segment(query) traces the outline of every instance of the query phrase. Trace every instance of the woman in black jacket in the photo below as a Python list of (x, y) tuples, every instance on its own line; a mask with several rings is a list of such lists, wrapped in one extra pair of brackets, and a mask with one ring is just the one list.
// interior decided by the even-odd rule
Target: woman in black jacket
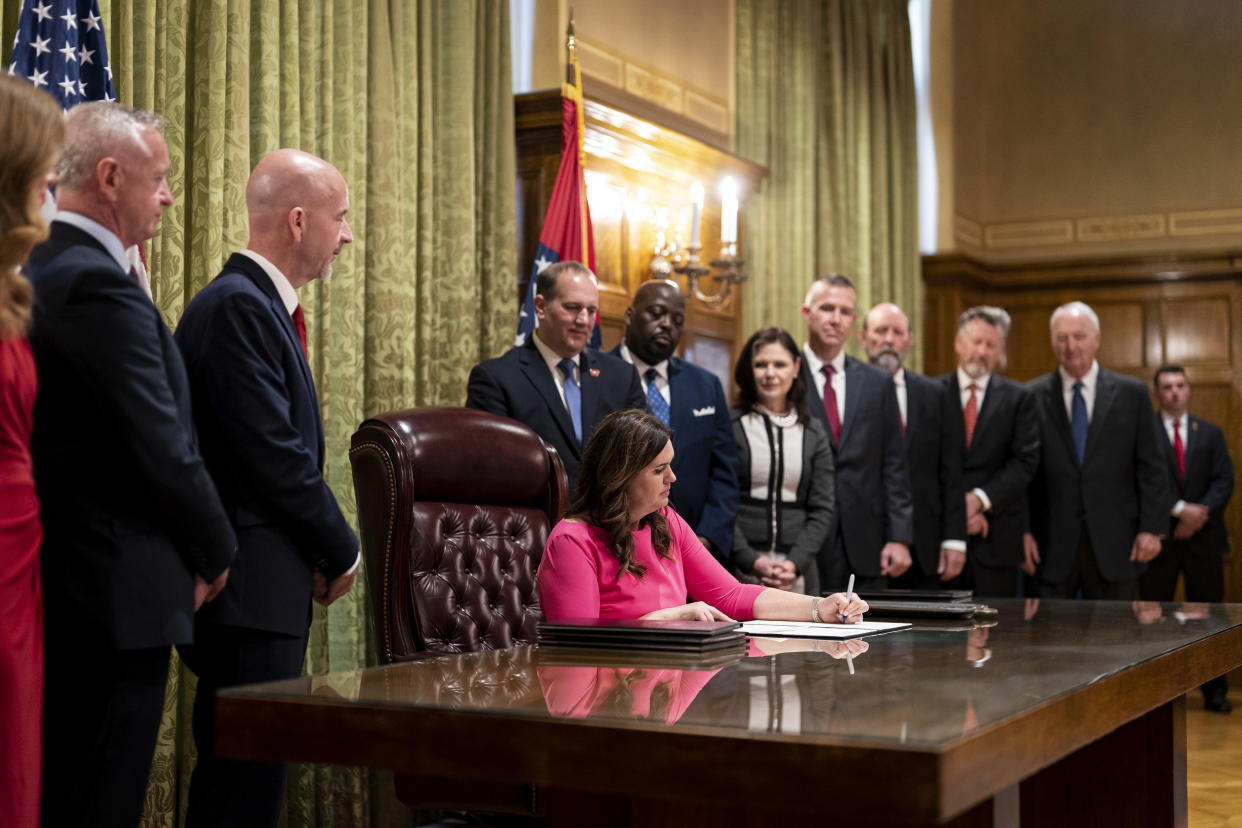
[(740, 502), (730, 563), (738, 579), (814, 595), (819, 595), (816, 557), (829, 536), (835, 514), (834, 473), (831, 446), (822, 425), (807, 412), (805, 385), (800, 375), (800, 354), (789, 332), (773, 327), (759, 330), (745, 343), (735, 369), (735, 379), (739, 387), (738, 406), (731, 411), (735, 439), (738, 445)]

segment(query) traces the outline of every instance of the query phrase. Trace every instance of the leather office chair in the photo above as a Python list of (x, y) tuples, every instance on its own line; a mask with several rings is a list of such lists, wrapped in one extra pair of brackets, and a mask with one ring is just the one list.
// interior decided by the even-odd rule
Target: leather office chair
[[(379, 656), (382, 663), (534, 643), (539, 612), (534, 574), (549, 532), (568, 504), (567, 477), (557, 452), (525, 425), (497, 415), (465, 408), (424, 408), (388, 413), (364, 421), (353, 436), (350, 455), (358, 508), (358, 524), (368, 571)], [(396, 776), (397, 797), (414, 808), (446, 808), (537, 816), (543, 812), (532, 785), (484, 786), (450, 779)]]
[(538, 612), (534, 575), (547, 536), (567, 504), (567, 479), (559, 456), (530, 429), (510, 419), (466, 408), (422, 408), (384, 414), (364, 421), (353, 436), (350, 454), (359, 513), (358, 522), (369, 574), (380, 661), (385, 663), (440, 654), (504, 648), (534, 641)]

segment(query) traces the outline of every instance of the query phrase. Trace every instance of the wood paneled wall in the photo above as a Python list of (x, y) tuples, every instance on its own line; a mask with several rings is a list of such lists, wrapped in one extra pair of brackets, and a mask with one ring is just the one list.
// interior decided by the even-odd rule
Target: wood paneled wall
[[(600, 313), (603, 347), (608, 350), (620, 341), (624, 332), (623, 315), (637, 286), (651, 277), (649, 269), (656, 235), (654, 219), (657, 210), (667, 211), (669, 240), (679, 228), (684, 238), (689, 234), (688, 191), (693, 180), (703, 183), (706, 196), (701, 223), (702, 263), (720, 258), (720, 201), (718, 185), (723, 176), (733, 175), (743, 193), (740, 211), (745, 211), (745, 195), (759, 192), (767, 169), (684, 135), (587, 98), (584, 149), (600, 294)], [(516, 286), (520, 302), (524, 298), (542, 224), (559, 166), (562, 112), (560, 91), (516, 96), (517, 204), (519, 267)], [(688, 296), (687, 317), (679, 354), (718, 375), (726, 389), (730, 388), (733, 362), (741, 343), (741, 310), (746, 290), (756, 289), (748, 282), (721, 307), (710, 306)], [(719, 288), (710, 275), (700, 280), (700, 290), (709, 295)], [(677, 277), (684, 295), (687, 291), (686, 277)]]
[[(1057, 306), (1076, 299), (1088, 303), (1101, 318), (1102, 342), (1097, 358), (1102, 366), (1140, 378), (1150, 386), (1156, 369), (1164, 362), (1184, 365), (1191, 387), (1190, 412), (1223, 427), (1231, 455), (1242, 470), (1242, 251), (1234, 250), (1216, 253), (991, 265), (959, 254), (928, 256), (922, 260), (925, 284), (924, 359), (927, 374), (952, 371), (956, 364), (953, 343), (959, 313), (969, 307), (984, 303), (1005, 308), (1012, 317), (1006, 374), (1025, 382), (1056, 367), (1050, 344), (1049, 317)], [(1242, 555), (1232, 554), (1226, 561), (1226, 601), (1242, 601)], [(1236, 493), (1225, 514), (1234, 550), (1242, 543), (1242, 491)]]

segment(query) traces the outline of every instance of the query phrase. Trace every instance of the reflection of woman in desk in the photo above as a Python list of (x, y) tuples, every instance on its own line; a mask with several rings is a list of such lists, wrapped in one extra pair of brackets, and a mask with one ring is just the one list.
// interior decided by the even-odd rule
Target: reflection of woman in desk
[(706, 684), (717, 674), (718, 670), (694, 670), (606, 667), (540, 666), (538, 672), (548, 710), (552, 715), (573, 718), (595, 717), (649, 720), (670, 723), (677, 721)]
[(606, 416), (584, 449), (576, 494), (565, 518), (551, 531), (538, 572), (541, 606), (547, 619), (590, 618), (712, 620), (755, 619), (838, 622), (859, 620), (867, 607), (856, 595), (849, 603), (841, 592), (821, 598), (737, 582), (702, 545), (686, 522), (667, 504), (673, 480), (671, 430), (645, 412), (629, 409)]

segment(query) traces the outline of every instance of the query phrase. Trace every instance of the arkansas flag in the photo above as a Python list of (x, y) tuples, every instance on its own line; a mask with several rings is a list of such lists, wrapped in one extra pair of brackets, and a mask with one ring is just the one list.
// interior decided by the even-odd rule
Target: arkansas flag
[[(584, 127), (580, 73), (576, 59), (571, 49), (569, 65), (570, 82), (563, 83), (563, 112), (561, 161), (543, 224), (526, 294), (518, 319), (516, 345), (522, 345), (536, 326), (534, 303), (537, 275), (548, 266), (563, 260), (574, 260), (584, 263), (594, 272), (595, 266), (593, 235), (583, 173), (583, 145)], [(598, 317), (588, 346), (598, 348), (600, 344), (600, 331)]]

